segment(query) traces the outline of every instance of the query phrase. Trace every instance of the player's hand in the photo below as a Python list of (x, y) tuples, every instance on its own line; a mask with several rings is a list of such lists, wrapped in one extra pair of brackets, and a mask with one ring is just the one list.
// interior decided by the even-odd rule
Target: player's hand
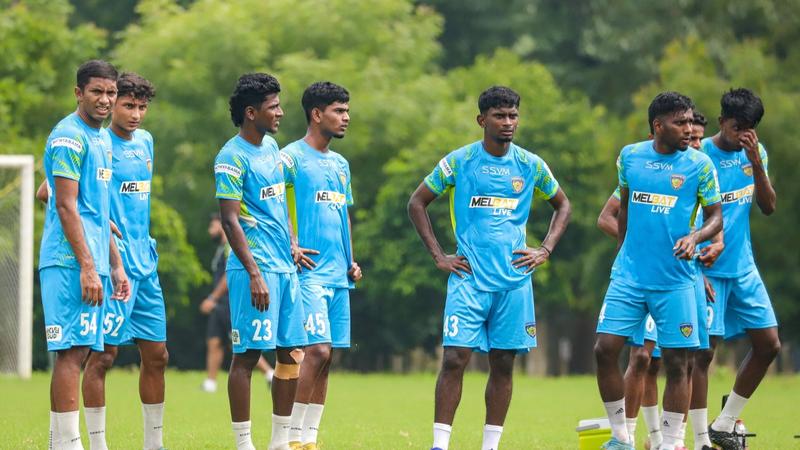
[(725, 246), (723, 242), (716, 242), (709, 245), (700, 249), (700, 255), (698, 258), (704, 266), (711, 267), (715, 262), (723, 251)]
[(111, 221), (110, 219), (110, 231), (120, 239), (122, 239), (123, 238), (122, 234), (117, 226), (112, 219)]
[(708, 302), (714, 303), (716, 298), (716, 293), (712, 285), (704, 274), (703, 277), (704, 287), (706, 295), (706, 298)]
[(359, 265), (355, 262), (353, 262), (348, 272), (348, 276), (352, 281), (357, 282), (361, 280), (363, 276), (362, 272)]
[(261, 312), (266, 311), (269, 307), (270, 300), (269, 299), (269, 290), (261, 274), (259, 274), (250, 277), (251, 305)]
[(739, 140), (739, 144), (744, 148), (746, 156), (751, 163), (760, 162), (761, 157), (760, 156), (758, 144), (758, 138), (755, 129), (749, 129), (741, 134)]
[(130, 283), (127, 275), (123, 267), (121, 266), (116, 268), (112, 268), (111, 277), (113, 288), (113, 292), (110, 298), (113, 300), (119, 300), (124, 302), (128, 302), (131, 292)]
[(549, 251), (542, 247), (532, 248), (527, 246), (525, 249), (515, 250), (511, 253), (521, 255), (523, 255), (512, 261), (512, 265), (516, 268), (519, 269), (526, 266), (525, 274), (530, 273), (537, 267), (549, 259), (550, 253)]
[(80, 270), (80, 281), (82, 297), (83, 302), (88, 304), (91, 306), (100, 306), (103, 302), (103, 287), (100, 279), (94, 267)]
[(696, 246), (696, 239), (694, 233), (693, 233), (679, 239), (675, 244), (673, 248), (674, 256), (679, 259), (691, 260), (694, 255), (695, 250)]
[(205, 315), (207, 315), (211, 313), (217, 305), (216, 301), (215, 301), (210, 297), (208, 297), (202, 301), (199, 307), (200, 312)]
[(296, 266), (301, 270), (305, 267), (309, 270), (313, 270), (317, 263), (307, 255), (319, 255), (319, 251), (312, 249), (308, 249), (300, 247), (296, 243), (292, 243), (291, 249), (292, 257)]
[(450, 273), (454, 273), (463, 279), (465, 276), (462, 272), (468, 274), (472, 274), (471, 267), (467, 258), (461, 255), (443, 255), (435, 258), (435, 265), (441, 270)]

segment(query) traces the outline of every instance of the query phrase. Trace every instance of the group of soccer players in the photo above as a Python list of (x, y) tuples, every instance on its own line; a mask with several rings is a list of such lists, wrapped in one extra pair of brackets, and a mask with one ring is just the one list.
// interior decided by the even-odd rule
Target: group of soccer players
[[(719, 134), (688, 146), (698, 124), (706, 125), (689, 98), (674, 92), (659, 94), (648, 108), (652, 139), (624, 147), (618, 159), (619, 188), (604, 209), (598, 224), (621, 243), (597, 327), (598, 383), (614, 434), (604, 449), (632, 449), (636, 414), (642, 403), (653, 449), (681, 449), (686, 412), (691, 417), (698, 448), (739, 449), (734, 423), (778, 351), (777, 322), (751, 254), (748, 213), (753, 195), (765, 215), (775, 210), (775, 193), (768, 179), (766, 153), (754, 131), (764, 112), (759, 98), (744, 88), (723, 95)], [(350, 122), (348, 90), (329, 81), (308, 85), (301, 99), (307, 123), (306, 135), (281, 149), (273, 138), (282, 117), (279, 80), (263, 72), (241, 75), (229, 100), (231, 120), (239, 130), (219, 151), (213, 166), (222, 228), (232, 251), (226, 267), (233, 353), (227, 387), (236, 449), (253, 449), (250, 416), (250, 379), (264, 351), (276, 350), (272, 395), (273, 412), (270, 450), (315, 449), (325, 401), (332, 349), (350, 346), (349, 290), (363, 275), (354, 257), (348, 208), (353, 204), (349, 163), (330, 147), (331, 140), (343, 138)], [(158, 280), (156, 243), (149, 235), (153, 137), (139, 127), (156, 92), (151, 83), (135, 73), (119, 73), (110, 63), (93, 59), (77, 69), (77, 110), (58, 123), (47, 140), (44, 158), (46, 179), (36, 196), (48, 204), (39, 260), (48, 350), (57, 352), (51, 385), (50, 448), (81, 449), (78, 397), (81, 367), (85, 364), (82, 388), (91, 449), (106, 449), (104, 385), (119, 345), (136, 343), (141, 353), (140, 393), (144, 420), (144, 449), (162, 449), (166, 327), (164, 299)], [(482, 450), (497, 450), (510, 401), (515, 356), (537, 346), (531, 272), (549, 259), (568, 225), (571, 204), (544, 160), (512, 142), (519, 122), (520, 96), (510, 88), (494, 86), (479, 95), (477, 120), (484, 137), (444, 155), (407, 202), (409, 217), (438, 268), (450, 274), (444, 313), (442, 366), (436, 386), (432, 449), (447, 450), (464, 374), (473, 351), (488, 352), (490, 367)], [(707, 371), (718, 340), (747, 333), (753, 344), (721, 415), (707, 428)], [(426, 208), (445, 193), (449, 198), (457, 251), (451, 255), (439, 245)], [(526, 226), (534, 197), (545, 199), (553, 209), (549, 230), (537, 246), (528, 248)], [(653, 389), (642, 398), (644, 372), (654, 373), (659, 349), (668, 379), (660, 418)], [(633, 349), (626, 383), (616, 363), (628, 338), (640, 349)]]

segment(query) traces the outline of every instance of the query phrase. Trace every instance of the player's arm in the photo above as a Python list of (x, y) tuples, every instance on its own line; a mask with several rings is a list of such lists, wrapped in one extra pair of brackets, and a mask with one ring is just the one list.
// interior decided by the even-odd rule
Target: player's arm
[(200, 306), (200, 311), (204, 314), (208, 314), (215, 308), (222, 296), (226, 295), (228, 291), (227, 278), (226, 276), (222, 276), (214, 287), (212, 291), (203, 301)]
[(318, 255), (320, 251), (313, 249), (309, 249), (300, 247), (298, 239), (294, 231), (291, 219), (288, 215), (288, 210), (287, 213), (287, 220), (290, 237), (291, 247), (291, 254), (294, 262), (300, 271), (304, 267), (311, 271), (316, 266), (316, 262), (307, 255)]
[(617, 218), (620, 208), (620, 200), (613, 195), (611, 195), (603, 207), (597, 220), (597, 224), (598, 228), (609, 236), (616, 239), (618, 230)]
[(125, 271), (123, 263), (114, 235), (111, 235), (110, 240), (110, 248), (109, 257), (111, 269), (111, 278), (114, 289), (110, 299), (126, 301), (130, 298), (130, 287), (129, 280)]
[(241, 205), (239, 200), (219, 198), (221, 220), (222, 226), (230, 246), (233, 251), (248, 273), (250, 278), (251, 304), (260, 311), (265, 311), (269, 306), (269, 291), (258, 266), (249, 249), (244, 232), (239, 222), (239, 216)]
[(708, 240), (719, 234), (722, 229), (722, 213), (721, 202), (703, 206), (703, 225), (695, 231), (679, 239), (676, 243), (673, 249), (676, 257), (684, 259), (692, 259), (696, 247), (698, 243)]
[(776, 193), (768, 177), (767, 170), (767, 165), (762, 156), (759, 145), (757, 135), (754, 128), (743, 133), (740, 139), (740, 143), (745, 149), (746, 156), (750, 162), (752, 167), (755, 191), (756, 202), (763, 214), (769, 216), (776, 210)]
[(627, 230), (627, 227), (629, 191), (629, 187), (620, 187), (620, 200), (619, 211), (617, 215), (617, 236), (618, 245), (617, 249), (621, 248), (625, 238)]
[(350, 242), (349, 241), (351, 258), (352, 258), (350, 269), (348, 271), (348, 277), (352, 280), (356, 282), (360, 280), (363, 276), (362, 272), (359, 266), (355, 260), (352, 233), (352, 227), (350, 214), (348, 209), (347, 216), (347, 224), (349, 232)]
[(78, 180), (57, 176), (54, 177), (55, 189), (57, 193), (55, 205), (65, 237), (69, 243), (80, 267), (80, 282), (83, 301), (93, 306), (101, 305), (103, 300), (103, 291), (102, 284), (96, 270), (94, 261), (85, 240), (83, 226), (77, 208), (77, 198), (79, 190)]
[(47, 182), (45, 179), (39, 186), (35, 195), (35, 198), (43, 203), (47, 204), (49, 197), (49, 195), (47, 187)]
[(466, 258), (461, 255), (449, 255), (445, 253), (435, 236), (427, 209), (428, 207), (437, 197), (423, 181), (411, 196), (407, 206), (408, 215), (425, 246), (433, 258), (437, 267), (441, 270), (454, 273), (463, 278), (465, 275), (461, 272), (472, 273), (470, 265)]
[(513, 266), (519, 268), (527, 266), (526, 273), (533, 271), (535, 267), (540, 265), (547, 261), (560, 240), (567, 227), (571, 213), (571, 206), (569, 200), (563, 190), (559, 187), (555, 195), (547, 200), (554, 210), (549, 227), (548, 232), (538, 248), (527, 248), (524, 250), (516, 250), (512, 253), (522, 256), (512, 261)]
[(724, 231), (721, 231), (711, 239), (711, 244), (700, 249), (700, 255), (698, 258), (702, 264), (707, 267), (711, 267), (721, 254), (725, 247), (724, 242)]

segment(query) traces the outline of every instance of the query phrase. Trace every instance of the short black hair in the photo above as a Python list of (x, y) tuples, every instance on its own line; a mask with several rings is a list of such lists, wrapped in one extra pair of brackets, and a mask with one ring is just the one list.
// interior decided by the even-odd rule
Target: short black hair
[(90, 60), (85, 62), (78, 68), (76, 76), (76, 83), (78, 88), (82, 90), (89, 82), (91, 78), (99, 78), (108, 79), (116, 81), (118, 77), (118, 73), (115, 67), (106, 61), (102, 60)]
[(310, 123), (310, 117), (311, 111), (315, 108), (319, 108), (323, 109), (328, 106), (336, 102), (345, 103), (349, 103), (349, 92), (343, 87), (328, 81), (321, 81), (312, 84), (306, 88), (303, 94), (301, 102), (306, 116), (307, 123)]
[(708, 122), (705, 116), (701, 113), (695, 110), (694, 112), (693, 110), (693, 125), (698, 125), (703, 127), (707, 127)]
[(279, 93), (281, 89), (278, 81), (274, 76), (264, 73), (249, 73), (241, 76), (238, 80), (234, 91), (229, 100), (231, 120), (235, 126), (240, 127), (244, 121), (244, 112), (247, 106), (251, 106), (257, 108), (265, 101), (268, 96)]
[(135, 99), (150, 102), (155, 96), (155, 88), (150, 81), (133, 72), (123, 72), (117, 80), (118, 98), (130, 95)]
[(510, 88), (502, 86), (492, 86), (479, 95), (478, 104), (480, 113), (483, 114), (487, 112), (490, 108), (511, 107), (519, 107), (520, 103), (520, 96)]
[(739, 124), (747, 128), (755, 128), (763, 117), (764, 109), (761, 99), (750, 90), (745, 88), (740, 88), (736, 89), (732, 89), (724, 94), (721, 99), (721, 117), (724, 119), (732, 118), (736, 119)]
[(652, 101), (648, 108), (648, 120), (650, 128), (650, 132), (654, 133), (653, 121), (657, 118), (665, 115), (685, 112), (695, 107), (694, 103), (688, 96), (673, 91), (659, 93)]

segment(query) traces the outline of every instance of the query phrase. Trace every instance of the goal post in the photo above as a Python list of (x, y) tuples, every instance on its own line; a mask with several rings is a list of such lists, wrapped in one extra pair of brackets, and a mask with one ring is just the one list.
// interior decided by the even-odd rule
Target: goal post
[(15, 373), (24, 378), (30, 378), (32, 369), (33, 288), (34, 276), (34, 192), (35, 188), (34, 175), (34, 157), (30, 155), (0, 155), (0, 281), (0, 307), (2, 311), (0, 322), (0, 373)]

